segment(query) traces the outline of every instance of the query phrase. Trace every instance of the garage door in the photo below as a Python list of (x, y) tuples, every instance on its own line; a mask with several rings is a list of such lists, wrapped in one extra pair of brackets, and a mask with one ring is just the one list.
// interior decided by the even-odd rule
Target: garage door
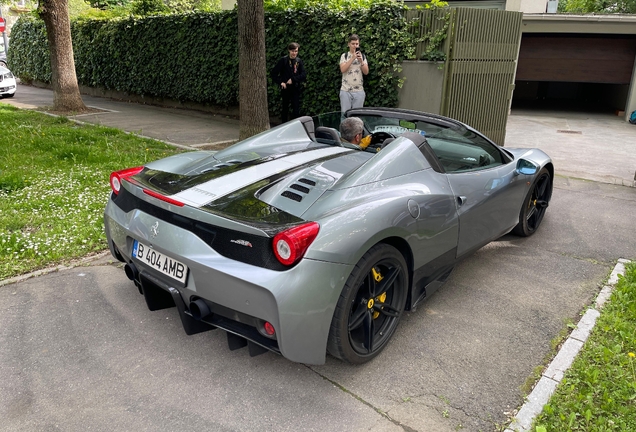
[(573, 35), (523, 34), (520, 49), (516, 80), (522, 81), (580, 82), (591, 83), (630, 84), (636, 57), (636, 38), (628, 36), (603, 36), (595, 35), (591, 37)]

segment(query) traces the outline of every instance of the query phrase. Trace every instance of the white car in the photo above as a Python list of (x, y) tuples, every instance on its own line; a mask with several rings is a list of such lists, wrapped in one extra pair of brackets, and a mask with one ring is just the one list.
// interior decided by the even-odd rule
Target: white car
[(0, 66), (0, 98), (9, 97), (13, 97), (16, 91), (17, 87), (16, 79), (9, 69), (4, 67)]

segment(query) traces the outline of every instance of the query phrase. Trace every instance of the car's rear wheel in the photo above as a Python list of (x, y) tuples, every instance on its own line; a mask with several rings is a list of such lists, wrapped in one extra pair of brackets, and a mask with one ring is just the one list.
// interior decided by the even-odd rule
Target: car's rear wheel
[(547, 169), (543, 168), (539, 173), (528, 193), (523, 203), (520, 213), (518, 225), (513, 229), (513, 233), (517, 235), (526, 237), (534, 234), (539, 227), (545, 214), (551, 198), (553, 185), (552, 184), (552, 177)]
[(336, 307), (329, 334), (328, 350), (331, 355), (353, 364), (359, 364), (369, 361), (384, 349), (395, 332), (406, 303), (408, 283), (407, 267), (403, 255), (391, 245), (379, 244), (370, 249), (355, 266), (344, 287)]

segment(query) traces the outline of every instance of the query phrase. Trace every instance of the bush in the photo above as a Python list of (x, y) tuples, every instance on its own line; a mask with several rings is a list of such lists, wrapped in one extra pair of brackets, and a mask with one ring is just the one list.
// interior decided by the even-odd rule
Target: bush
[[(224, 106), (237, 106), (238, 99), (237, 9), (231, 11), (187, 13), (144, 17), (130, 17), (107, 19), (77, 19), (72, 21), (72, 33), (78, 82), (83, 85), (131, 93)], [(286, 52), (288, 42), (295, 41), (301, 45), (299, 56), (303, 59), (308, 75), (300, 108), (306, 115), (339, 110), (339, 91), (341, 76), (338, 65), (340, 55), (347, 50), (348, 35), (355, 32), (361, 37), (361, 46), (369, 61), (371, 73), (365, 78), (366, 106), (395, 106), (397, 102), (398, 78), (394, 73), (404, 59), (413, 56), (414, 45), (403, 16), (403, 4), (380, 0), (368, 8), (333, 10), (323, 7), (312, 7), (299, 10), (269, 11), (265, 15), (267, 63), (268, 72)], [(12, 40), (13, 46), (11, 64), (19, 78), (50, 82), (50, 68), (44, 26), (40, 20), (31, 17), (20, 19), (13, 29)], [(280, 97), (275, 86), (270, 85), (268, 92), (270, 111), (276, 115), (280, 109)]]
[(168, 7), (164, 4), (163, 0), (133, 0), (131, 4), (131, 12), (136, 15), (146, 16), (153, 14), (164, 13), (168, 11)]
[(49, 53), (45, 27), (43, 22), (37, 19), (32, 15), (22, 15), (12, 28), (11, 48), (8, 52), (8, 62), (11, 66), (12, 72), (22, 80), (28, 82), (35, 80), (46, 82), (50, 82), (51, 78), (51, 73)]

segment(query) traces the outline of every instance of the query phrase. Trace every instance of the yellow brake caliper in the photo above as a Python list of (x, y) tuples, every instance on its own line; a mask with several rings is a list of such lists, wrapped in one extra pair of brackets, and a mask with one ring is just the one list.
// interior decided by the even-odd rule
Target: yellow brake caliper
[[(383, 277), (379, 271), (378, 271), (374, 268), (372, 268), (372, 274), (376, 282), (380, 282), (383, 278)], [(374, 299), (383, 304), (386, 299), (386, 292), (383, 293)], [(368, 303), (368, 307), (369, 309), (373, 307), (374, 303), (373, 299), (371, 299)], [(373, 315), (373, 319), (377, 319), (380, 314), (380, 312), (376, 311), (375, 311)]]

